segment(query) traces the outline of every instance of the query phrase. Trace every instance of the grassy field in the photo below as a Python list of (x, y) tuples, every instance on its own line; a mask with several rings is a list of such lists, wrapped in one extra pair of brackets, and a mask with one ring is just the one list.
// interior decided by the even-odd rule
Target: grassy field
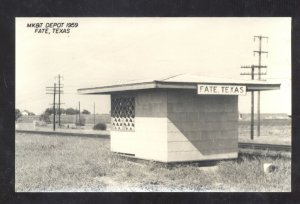
[(257, 128), (255, 125), (254, 130), (254, 140), (250, 140), (250, 122), (246, 121), (247, 122), (243, 121), (243, 123), (239, 123), (239, 141), (242, 142), (264, 143), (291, 145), (291, 124), (287, 124), (290, 120), (287, 123), (287, 120), (281, 122), (283, 123), (275, 122), (277, 121), (273, 122), (272, 121), (271, 119), (269, 124), (267, 123), (262, 123), (261, 128), (261, 135), (257, 137)]
[[(138, 192), (148, 191), (260, 191), (266, 192), (273, 191), (291, 191), (291, 161), (289, 157), (284, 157), (280, 154), (269, 157), (258, 155), (254, 156), (250, 156), (246, 153), (240, 154), (238, 160), (230, 161), (221, 161), (215, 166), (203, 168), (196, 164), (182, 164), (167, 168), (162, 164), (149, 161), (135, 162), (111, 153), (109, 149), (109, 139), (51, 136), (35, 135), (16, 133), (15, 184), (15, 190), (18, 192), (26, 191), (37, 192), (43, 191), (51, 192), (88, 191), (92, 192), (97, 191), (140, 191)], [(271, 162), (279, 166), (275, 172), (266, 175), (263, 171), (263, 162)]]

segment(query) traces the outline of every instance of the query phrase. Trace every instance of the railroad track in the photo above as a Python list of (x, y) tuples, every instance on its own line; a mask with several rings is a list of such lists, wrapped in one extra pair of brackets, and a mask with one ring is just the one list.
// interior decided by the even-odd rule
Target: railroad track
[[(243, 149), (250, 149), (263, 150), (280, 151), (284, 151), (291, 152), (291, 146), (289, 145), (281, 145), (271, 144), (251, 143), (239, 142), (238, 144), (238, 148)], [(103, 135), (99, 134), (93, 134), (73, 133), (63, 132), (43, 131), (39, 131), (33, 130), (35, 131), (27, 130), (16, 130), (16, 132), (23, 133), (39, 134), (50, 135), (57, 135), (72, 136), (76, 136), (95, 137), (100, 137), (109, 139), (110, 137), (108, 133), (108, 135), (104, 134)]]
[(265, 144), (251, 143), (247, 143), (239, 142), (238, 147), (244, 149), (251, 149), (264, 150), (281, 151), (289, 151), (290, 153), (291, 149), (291, 146), (289, 145), (283, 145), (269, 144)]

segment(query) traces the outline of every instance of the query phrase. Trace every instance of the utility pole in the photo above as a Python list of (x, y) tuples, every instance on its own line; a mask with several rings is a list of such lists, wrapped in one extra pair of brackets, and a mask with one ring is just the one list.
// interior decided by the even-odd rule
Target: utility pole
[[(60, 104), (64, 104), (59, 101), (59, 103), (57, 103), (55, 102), (56, 94), (60, 94), (59, 95), (63, 92), (60, 90), (61, 86), (59, 84), (58, 88), (55, 82), (53, 87), (46, 87), (46, 94), (49, 94), (53, 95), (53, 104), (49, 104), (52, 105), (53, 105), (53, 131), (55, 131), (55, 126), (56, 122), (55, 124), (56, 107), (54, 106), (58, 105), (60, 108)], [(59, 89), (57, 92), (57, 88)]]
[[(251, 116), (250, 133), (250, 137), (252, 141), (254, 138), (254, 91), (251, 91)], [(251, 69), (251, 72), (250, 73), (246, 72), (241, 73), (240, 75), (251, 75), (251, 80), (254, 80), (254, 67), (255, 69), (254, 65), (250, 65), (252, 66), (241, 66), (242, 69), (249, 68)]]
[(75, 109), (75, 116), (76, 116), (75, 120), (75, 124), (79, 123), (78, 122), (77, 115), (77, 106)]
[[(261, 65), (261, 54), (264, 53), (269, 53), (261, 50), (261, 39), (266, 38), (268, 37), (260, 36), (254, 36), (254, 40), (255, 42), (255, 38), (259, 38), (260, 40), (259, 50), (258, 51), (254, 51), (254, 56), (255, 54), (255, 53), (259, 53), (259, 61), (258, 65), (245, 66), (241, 66), (241, 68), (250, 68), (251, 70), (251, 72), (244, 72), (240, 74), (243, 75), (251, 75), (251, 80), (253, 80), (255, 79), (254, 75), (258, 75), (258, 79), (261, 80), (261, 75), (266, 75), (266, 70), (265, 72), (261, 72), (261, 69), (264, 68), (266, 69), (268, 67), (264, 65)], [(254, 91), (251, 91), (251, 126), (250, 135), (252, 141), (254, 138)], [(260, 136), (260, 91), (258, 91), (258, 122), (257, 124), (258, 136)], [(258, 72), (256, 73), (255, 74), (255, 69), (258, 69)]]
[(56, 77), (54, 78), (58, 78), (58, 121), (59, 127), (61, 126), (60, 115), (61, 117), (61, 113), (60, 104), (61, 106), (60, 97), (61, 93), (63, 93), (63, 91), (61, 91), (61, 88), (64, 88), (62, 87), (61, 86), (60, 79), (64, 77), (60, 76), (60, 74)]
[[(266, 51), (262, 51), (262, 41), (263, 39), (267, 39), (268, 41), (268, 37), (259, 35), (260, 36), (254, 36), (254, 42), (257, 37), (259, 40), (259, 50), (253, 51), (255, 56), (255, 53), (258, 53), (258, 58), (259, 56), (258, 63), (258, 79), (261, 80), (261, 54), (268, 54), (268, 52)], [(258, 91), (257, 112), (257, 135), (260, 136), (260, 91)]]
[[(255, 91), (251, 90), (251, 124), (250, 137), (252, 141), (254, 138), (254, 92)], [(241, 66), (242, 69), (250, 68), (251, 70), (250, 74), (249, 72), (243, 72), (239, 75), (251, 75), (251, 80), (254, 80), (255, 79), (254, 75), (259, 75), (258, 73), (255, 73), (255, 68), (259, 68), (258, 67), (262, 68), (266, 68), (266, 66), (262, 66), (253, 65), (249, 66)], [(265, 75), (267, 73), (260, 73), (260, 75)]]
[(95, 126), (95, 101), (94, 103), (94, 128)]
[(56, 83), (54, 83), (54, 92), (53, 97), (54, 95), (53, 99), (54, 97), (53, 104), (53, 129), (55, 132), (55, 124), (56, 126), (55, 122), (56, 124), (55, 117), (56, 113), (55, 106), (55, 102), (56, 88)]
[(79, 115), (78, 122), (80, 122), (80, 100), (79, 103)]
[(53, 131), (55, 131), (55, 117), (56, 113), (55, 106), (56, 103), (55, 102), (56, 88), (56, 84), (55, 82), (53, 87), (46, 87), (46, 92), (47, 90), (46, 94), (53, 94)]
[[(254, 91), (251, 91), (251, 134), (250, 132), (251, 136), (251, 140), (255, 139), (254, 138)], [(254, 66), (251, 66), (251, 80), (254, 80)]]

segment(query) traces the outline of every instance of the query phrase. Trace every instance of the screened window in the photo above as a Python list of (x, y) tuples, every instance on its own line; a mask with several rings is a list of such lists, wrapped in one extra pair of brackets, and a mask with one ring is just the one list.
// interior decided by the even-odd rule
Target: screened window
[(135, 121), (134, 123), (135, 117), (135, 101), (134, 97), (114, 97), (111, 102), (112, 124), (113, 130), (124, 131), (134, 131), (135, 127)]

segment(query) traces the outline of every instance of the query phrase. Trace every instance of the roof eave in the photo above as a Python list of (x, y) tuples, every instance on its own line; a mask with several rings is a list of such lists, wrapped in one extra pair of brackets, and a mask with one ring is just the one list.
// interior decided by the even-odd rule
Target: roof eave
[(162, 88), (181, 89), (197, 89), (197, 84), (205, 84), (224, 85), (228, 85), (245, 86), (247, 87), (247, 91), (259, 91), (272, 90), (276, 90), (280, 89), (280, 84), (261, 83), (254, 84), (242, 83), (232, 83), (226, 82), (222, 83), (216, 82), (211, 83), (207, 82), (202, 83), (188, 82), (183, 83), (181, 82), (163, 82), (157, 81), (157, 88)]
[(144, 83), (138, 83), (132, 84), (118, 85), (99, 87), (85, 88), (79, 89), (76, 91), (80, 94), (109, 94), (114, 92), (131, 91), (137, 90), (148, 89), (157, 88), (156, 86), (156, 82), (148, 82)]
[(262, 91), (275, 90), (279, 90), (281, 85), (282, 84), (250, 84), (252, 85), (247, 85), (247, 91)]
[[(153, 82), (149, 82), (130, 84), (118, 85), (99, 87), (87, 88), (79, 89), (77, 90), (79, 94), (110, 94), (116, 92), (130, 91), (148, 89), (158, 88), (165, 89), (197, 89), (197, 85), (198, 83), (191, 82), (187, 83), (177, 82), (169, 82), (155, 81), (151, 81)], [(235, 83), (200, 83), (203, 84), (228, 85), (234, 85), (245, 86), (247, 87), (247, 91), (257, 91), (276, 90), (280, 89), (280, 84), (271, 84), (261, 83), (257, 84)]]

